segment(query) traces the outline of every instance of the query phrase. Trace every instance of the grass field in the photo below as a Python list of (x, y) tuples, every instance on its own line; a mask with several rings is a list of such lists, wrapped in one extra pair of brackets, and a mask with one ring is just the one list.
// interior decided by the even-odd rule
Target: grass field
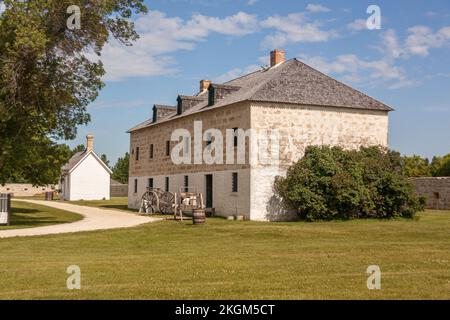
[(0, 226), (0, 230), (29, 228), (57, 224), (73, 222), (79, 220), (83, 217), (77, 214), (48, 207), (17, 201), (13, 201), (12, 206), (12, 212), (10, 220), (10, 226)]
[[(450, 299), (450, 211), (428, 211), (420, 215), (420, 220), (326, 222), (310, 223), (280, 223), (232, 222), (217, 218), (208, 219), (205, 226), (194, 226), (189, 222), (163, 221), (144, 225), (135, 228), (27, 238), (0, 239), (0, 299), (50, 298), (80, 299), (330, 299)], [(77, 264), (81, 269), (81, 290), (67, 290), (66, 285), (66, 267)], [(368, 290), (366, 268), (374, 264), (379, 265), (382, 271), (381, 290)], [(123, 200), (116, 199), (115, 206)]]
[(96, 207), (106, 209), (113, 209), (127, 211), (131, 211), (135, 212), (138, 210), (128, 209), (128, 205), (127, 198), (125, 197), (114, 197), (109, 200), (86, 200), (72, 201), (68, 201), (68, 203), (79, 205), (86, 206)]

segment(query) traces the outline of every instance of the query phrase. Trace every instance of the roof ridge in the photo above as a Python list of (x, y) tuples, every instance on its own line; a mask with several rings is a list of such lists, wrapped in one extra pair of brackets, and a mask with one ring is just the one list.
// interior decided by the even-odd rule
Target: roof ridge
[(222, 84), (227, 84), (230, 82), (238, 80), (243, 78), (254, 74), (258, 72), (265, 72), (276, 69), (272, 67), (277, 67), (282, 66), (289, 62), (293, 60), (296, 60), (296, 58), (294, 58), (287, 60), (280, 64), (274, 65), (276, 66), (271, 66), (266, 68), (262, 66), (261, 65), (261, 69), (245, 74), (233, 79), (227, 81)]
[(238, 80), (243, 78), (249, 76), (258, 72), (262, 72), (265, 70), (263, 69), (259, 69), (261, 70), (257, 70), (238, 77), (227, 81), (222, 83), (224, 85), (228, 84), (230, 82)]
[(154, 104), (154, 106), (162, 107), (165, 108), (163, 107), (170, 108), (176, 108), (176, 106), (163, 104)]

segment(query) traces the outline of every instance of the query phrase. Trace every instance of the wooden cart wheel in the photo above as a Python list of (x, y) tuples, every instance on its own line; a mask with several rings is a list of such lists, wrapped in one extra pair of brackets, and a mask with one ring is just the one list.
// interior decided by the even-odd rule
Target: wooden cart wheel
[(162, 214), (171, 214), (173, 211), (174, 206), (175, 196), (173, 193), (169, 192), (164, 192), (161, 197), (160, 200), (160, 210)]
[(153, 214), (158, 213), (159, 211), (159, 207), (160, 201), (159, 203), (159, 198), (156, 192), (152, 191), (148, 191), (142, 196), (140, 213)]

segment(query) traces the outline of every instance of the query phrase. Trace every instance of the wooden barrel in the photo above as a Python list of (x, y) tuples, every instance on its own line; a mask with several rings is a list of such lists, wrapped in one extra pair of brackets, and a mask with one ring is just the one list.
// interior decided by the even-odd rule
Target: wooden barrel
[(205, 210), (203, 209), (194, 209), (193, 212), (193, 224), (204, 224), (205, 222)]
[(45, 192), (45, 200), (50, 201), (52, 201), (54, 198), (54, 192)]

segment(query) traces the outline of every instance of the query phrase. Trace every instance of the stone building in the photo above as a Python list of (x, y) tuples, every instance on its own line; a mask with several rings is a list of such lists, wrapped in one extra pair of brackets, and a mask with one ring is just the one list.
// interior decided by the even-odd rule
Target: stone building
[[(199, 92), (193, 96), (179, 95), (175, 106), (154, 105), (152, 118), (130, 129), (130, 163), (128, 200), (130, 208), (138, 208), (141, 197), (147, 187), (158, 187), (174, 192), (184, 188), (195, 188), (204, 194), (207, 207), (214, 208), (217, 215), (226, 216), (240, 214), (251, 220), (289, 219), (291, 214), (273, 194), (273, 183), (276, 176), (285, 174), (288, 167), (302, 156), (307, 145), (337, 145), (347, 148), (375, 145), (388, 146), (388, 113), (394, 109), (318, 71), (295, 59), (285, 61), (283, 50), (273, 50), (271, 54), (271, 66), (221, 84), (213, 83), (207, 80), (201, 80)], [(196, 161), (208, 152), (225, 160), (216, 162)], [(175, 150), (183, 149), (182, 154), (191, 161), (174, 161)], [(189, 138), (177, 138), (179, 129), (189, 134)], [(270, 161), (264, 161), (268, 153)], [(216, 133), (221, 133), (222, 137), (218, 138)], [(244, 137), (238, 133), (246, 132)]]

